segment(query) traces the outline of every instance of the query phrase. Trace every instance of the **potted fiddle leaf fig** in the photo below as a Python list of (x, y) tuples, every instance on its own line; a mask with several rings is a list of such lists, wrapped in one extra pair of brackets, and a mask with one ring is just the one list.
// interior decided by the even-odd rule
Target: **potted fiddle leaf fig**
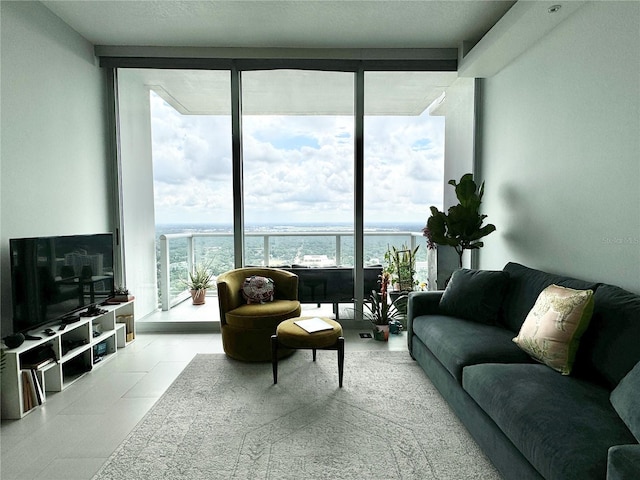
[(193, 271), (189, 273), (189, 278), (186, 283), (187, 287), (190, 291), (192, 298), (193, 305), (201, 305), (205, 303), (206, 290), (213, 286), (213, 275), (207, 266), (203, 265), (197, 265)]
[(464, 174), (459, 183), (452, 179), (447, 183), (454, 186), (459, 205), (451, 206), (446, 214), (433, 206), (430, 207), (431, 214), (423, 231), (423, 235), (427, 237), (428, 244), (447, 245), (454, 248), (459, 257), (459, 265), (462, 269), (462, 258), (465, 250), (480, 249), (484, 244), (480, 239), (496, 230), (494, 224), (487, 224), (483, 226), (483, 221), (487, 216), (479, 212), (484, 190), (484, 182), (479, 186), (474, 182), (472, 173)]

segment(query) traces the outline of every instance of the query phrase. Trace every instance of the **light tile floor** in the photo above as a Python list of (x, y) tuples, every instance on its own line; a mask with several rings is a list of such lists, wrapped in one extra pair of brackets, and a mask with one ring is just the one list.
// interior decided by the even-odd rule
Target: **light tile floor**
[[(20, 420), (2, 421), (0, 432), (1, 459), (0, 464), (0, 476), (1, 480), (36, 479), (59, 480), (91, 479), (104, 462), (132, 430), (197, 353), (223, 353), (220, 333), (139, 333), (136, 340), (103, 364), (63, 391), (48, 395), (46, 403)], [(346, 352), (358, 350), (406, 350), (406, 333), (391, 336), (389, 342), (378, 342), (371, 339), (361, 339), (359, 333), (364, 329), (345, 329)]]

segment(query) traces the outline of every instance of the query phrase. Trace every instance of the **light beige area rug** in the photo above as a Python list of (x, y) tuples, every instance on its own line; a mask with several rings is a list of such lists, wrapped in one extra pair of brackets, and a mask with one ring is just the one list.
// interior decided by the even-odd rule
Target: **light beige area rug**
[(151, 410), (95, 476), (94, 480), (191, 479), (447, 479), (500, 479), (499, 475), (479, 449), (417, 364), (406, 352), (345, 352), (344, 388), (338, 389), (336, 352), (319, 350), (317, 362), (311, 362), (311, 351), (297, 351), (293, 356), (280, 362), (278, 384), (273, 386), (271, 364), (240, 363), (218, 354), (198, 354)]

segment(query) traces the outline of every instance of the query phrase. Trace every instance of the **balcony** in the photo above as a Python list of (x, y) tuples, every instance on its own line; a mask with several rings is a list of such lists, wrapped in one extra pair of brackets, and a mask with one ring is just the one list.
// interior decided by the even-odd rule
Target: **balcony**
[[(205, 264), (210, 266), (215, 276), (233, 268), (233, 234), (221, 232), (211, 233), (190, 232), (184, 233), (161, 234), (158, 239), (158, 295), (162, 312), (167, 312), (187, 299), (189, 295), (184, 282), (196, 264)], [(354, 263), (353, 258), (353, 231), (258, 231), (245, 233), (246, 265), (278, 267), (305, 264), (312, 267), (317, 264), (352, 267)], [(384, 255), (391, 244), (397, 247), (404, 245), (413, 249), (423, 241), (422, 234), (408, 231), (364, 231), (365, 266), (384, 263)], [(416, 262), (416, 278), (420, 284), (427, 281), (429, 262), (426, 249), (423, 245), (419, 250)], [(208, 297), (216, 297), (215, 287), (208, 292)]]

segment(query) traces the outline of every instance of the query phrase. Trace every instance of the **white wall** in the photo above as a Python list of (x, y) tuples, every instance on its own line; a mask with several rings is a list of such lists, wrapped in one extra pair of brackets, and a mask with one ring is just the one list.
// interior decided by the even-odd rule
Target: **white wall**
[(122, 180), (121, 189), (123, 220), (123, 235), (126, 283), (127, 287), (136, 298), (136, 315), (140, 318), (155, 311), (158, 307), (156, 268), (154, 201), (150, 106), (149, 89), (134, 70), (120, 69), (118, 73), (118, 85)]
[(584, 6), (494, 77), (484, 80), (482, 156), (479, 175), (487, 181), (483, 209), (498, 229), (487, 240), (480, 254), (480, 268), (499, 269), (511, 260), (533, 267), (586, 279), (611, 283), (640, 293), (640, 2), (593, 2)]
[(1, 227), (0, 240), (1, 268), (2, 332), (11, 329), (11, 303), (8, 240), (15, 237), (91, 233), (112, 231), (109, 210), (110, 197), (104, 75), (98, 66), (91, 45), (38, 2), (4, 2), (0, 3), (1, 29), (1, 166)]
[[(459, 203), (453, 186), (447, 184), (452, 178), (458, 182), (464, 174), (474, 173), (474, 163), (475, 83), (474, 78), (459, 78), (447, 89), (444, 103), (438, 107), (435, 114), (445, 115), (445, 152), (443, 198), (443, 210), (445, 214), (450, 207)], [(453, 271), (459, 268), (459, 257), (454, 248), (440, 245), (437, 249), (437, 288), (444, 288)], [(466, 250), (463, 255), (463, 267), (468, 268), (472, 266), (472, 254)]]

